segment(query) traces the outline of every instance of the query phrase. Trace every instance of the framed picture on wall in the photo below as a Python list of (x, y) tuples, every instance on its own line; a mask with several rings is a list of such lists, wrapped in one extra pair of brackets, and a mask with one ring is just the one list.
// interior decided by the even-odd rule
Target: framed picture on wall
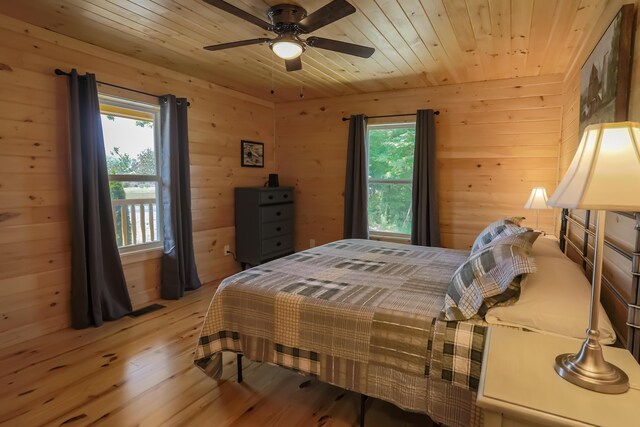
[(622, 7), (605, 32), (589, 56), (581, 69), (580, 78), (580, 113), (579, 132), (580, 138), (586, 126), (592, 124), (627, 120), (631, 72), (631, 64), (634, 11), (634, 4), (629, 4)]
[(249, 141), (241, 140), (241, 167), (264, 167), (264, 143)]

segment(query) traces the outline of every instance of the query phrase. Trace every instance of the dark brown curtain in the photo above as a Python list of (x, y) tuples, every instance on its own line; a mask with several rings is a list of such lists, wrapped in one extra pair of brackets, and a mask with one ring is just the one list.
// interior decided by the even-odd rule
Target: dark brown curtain
[(367, 213), (368, 205), (367, 182), (367, 167), (366, 132), (366, 117), (363, 115), (352, 115), (350, 119), (347, 156), (346, 174), (344, 198), (344, 238), (355, 238), (368, 239), (368, 226)]
[(91, 326), (100, 326), (104, 320), (114, 320), (131, 312), (132, 308), (123, 272), (117, 245), (113, 220), (99, 103), (95, 76), (91, 73), (80, 77), (74, 68), (69, 75), (70, 104), (71, 184), (72, 209), (71, 213), (72, 241), (71, 302), (72, 322), (73, 328), (85, 328)]
[(178, 99), (173, 95), (167, 95), (161, 98), (161, 134), (162, 160), (161, 164), (164, 241), (164, 251), (162, 263), (161, 297), (167, 299), (177, 299), (183, 296), (186, 290), (194, 290), (201, 286), (196, 269), (193, 245), (190, 184), (190, 169), (187, 113), (188, 105), (187, 100), (182, 98)]
[(414, 155), (414, 168), (412, 192), (412, 226), (411, 241), (413, 245), (432, 246), (440, 246), (440, 234), (436, 178), (436, 139), (434, 110), (418, 110), (416, 120), (416, 139)]

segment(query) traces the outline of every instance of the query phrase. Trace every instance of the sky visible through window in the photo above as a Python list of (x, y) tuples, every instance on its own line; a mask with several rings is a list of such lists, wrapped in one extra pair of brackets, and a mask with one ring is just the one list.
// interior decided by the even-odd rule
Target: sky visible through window
[(109, 120), (107, 115), (102, 114), (101, 117), (104, 139), (105, 149), (107, 156), (114, 151), (114, 148), (119, 148), (121, 154), (126, 154), (135, 159), (140, 153), (146, 149), (154, 150), (154, 131), (153, 127), (141, 127), (136, 125), (136, 120), (114, 116), (114, 120)]

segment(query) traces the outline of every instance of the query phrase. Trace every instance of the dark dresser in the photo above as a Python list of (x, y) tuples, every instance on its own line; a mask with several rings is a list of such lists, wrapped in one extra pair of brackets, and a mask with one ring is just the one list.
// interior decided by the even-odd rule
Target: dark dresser
[(292, 187), (260, 187), (256, 188), (235, 188), (236, 260), (241, 263), (243, 269), (248, 265), (255, 266), (267, 261), (290, 254), (294, 252), (294, 193)]

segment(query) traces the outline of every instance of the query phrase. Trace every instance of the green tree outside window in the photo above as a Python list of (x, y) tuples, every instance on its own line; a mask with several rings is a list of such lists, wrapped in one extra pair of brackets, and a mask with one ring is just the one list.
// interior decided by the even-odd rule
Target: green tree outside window
[(406, 234), (411, 234), (411, 210), (413, 167), (415, 140), (415, 126), (393, 127), (370, 127), (369, 132), (368, 159), (368, 175), (369, 179), (368, 194), (368, 217), (370, 230)]

